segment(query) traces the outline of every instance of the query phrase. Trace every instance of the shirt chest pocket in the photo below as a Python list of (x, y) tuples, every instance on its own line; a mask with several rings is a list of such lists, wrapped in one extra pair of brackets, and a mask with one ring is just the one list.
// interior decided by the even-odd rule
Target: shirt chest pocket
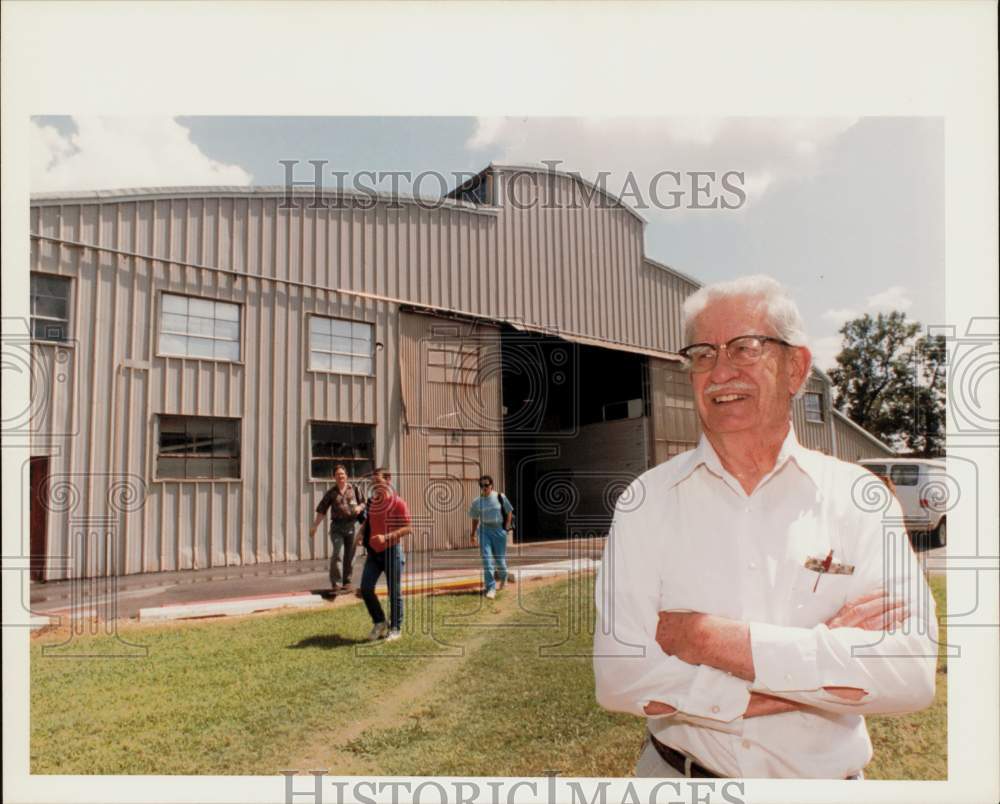
[(851, 598), (854, 588), (854, 576), (850, 574), (824, 573), (806, 568), (802, 563), (796, 563), (791, 569), (790, 597), (788, 610), (790, 618), (789, 625), (805, 627), (811, 627), (824, 622), (834, 615)]

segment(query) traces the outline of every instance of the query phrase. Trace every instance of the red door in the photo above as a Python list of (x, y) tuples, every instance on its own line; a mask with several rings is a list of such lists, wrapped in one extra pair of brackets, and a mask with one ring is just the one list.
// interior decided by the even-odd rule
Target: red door
[(49, 468), (49, 457), (32, 457), (30, 461), (30, 575), (33, 580), (43, 581), (46, 553), (47, 529), (47, 483)]

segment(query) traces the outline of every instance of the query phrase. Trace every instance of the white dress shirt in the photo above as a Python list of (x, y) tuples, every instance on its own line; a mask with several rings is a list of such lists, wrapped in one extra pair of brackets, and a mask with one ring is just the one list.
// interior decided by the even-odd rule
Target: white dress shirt
[[(658, 740), (689, 755), (721, 776), (748, 778), (844, 778), (863, 769), (873, 754), (863, 714), (913, 711), (928, 706), (934, 697), (937, 643), (934, 603), (903, 528), (900, 507), (879, 480), (866, 470), (800, 446), (791, 428), (773, 469), (748, 496), (722, 463), (704, 435), (697, 448), (643, 473), (620, 498), (598, 576), (594, 664), (597, 701), (606, 708), (644, 716), (644, 705), (658, 700), (679, 710), (673, 715), (648, 718), (648, 728)], [(752, 683), (707, 665), (692, 665), (664, 653), (655, 640), (658, 611), (691, 610), (748, 622), (756, 678)], [(882, 587), (907, 600), (910, 618), (889, 632), (829, 627), (824, 624), (846, 602)], [(743, 719), (752, 690), (810, 705), (810, 709)], [(832, 548), (833, 563), (855, 566), (852, 574), (819, 573), (804, 566), (810, 557), (822, 561)], [(860, 702), (848, 702), (823, 687), (854, 687), (866, 691)]]

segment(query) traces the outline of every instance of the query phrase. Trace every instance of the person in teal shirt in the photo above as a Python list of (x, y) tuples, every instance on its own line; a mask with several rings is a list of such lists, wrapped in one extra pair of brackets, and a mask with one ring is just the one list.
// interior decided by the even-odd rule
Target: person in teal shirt
[[(494, 599), (498, 591), (503, 589), (506, 584), (508, 573), (506, 559), (507, 533), (511, 527), (513, 509), (508, 499), (503, 495), (493, 490), (493, 478), (487, 474), (479, 478), (480, 496), (472, 502), (468, 514), (472, 520), (471, 540), (474, 547), (477, 541), (477, 529), (481, 557), (483, 562), (485, 593), (487, 598)], [(494, 569), (499, 577), (499, 586), (494, 579)]]

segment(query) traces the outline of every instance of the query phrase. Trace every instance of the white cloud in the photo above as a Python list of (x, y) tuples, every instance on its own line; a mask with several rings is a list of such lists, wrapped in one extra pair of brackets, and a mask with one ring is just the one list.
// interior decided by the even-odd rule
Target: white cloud
[(221, 163), (209, 158), (190, 140), (190, 131), (171, 117), (73, 117), (76, 132), (66, 136), (53, 127), (31, 122), (31, 188), (33, 192), (86, 190), (189, 185), (248, 185), (252, 176), (238, 165)]
[(911, 307), (913, 303), (906, 290), (901, 286), (892, 286), (881, 292), (868, 297), (866, 305), (869, 311), (878, 312), (904, 311)]
[(824, 312), (821, 317), (822, 318), (836, 324), (840, 325), (859, 316), (859, 312), (850, 308), (843, 308), (839, 309), (830, 309)]
[[(780, 183), (813, 175), (822, 170), (831, 144), (855, 123), (857, 119), (825, 118), (808, 119), (784, 118), (491, 118), (481, 118), (465, 146), (472, 150), (494, 149), (498, 162), (534, 164), (559, 158), (561, 170), (579, 172), (583, 177), (594, 181), (602, 171), (610, 174), (604, 187), (615, 196), (621, 193), (628, 171), (634, 172), (645, 197), (652, 178), (662, 171), (713, 171), (720, 175), (729, 171), (744, 172), (745, 209)], [(654, 207), (637, 210), (647, 218), (662, 211)], [(667, 180), (660, 184), (660, 197), (669, 201)]]
[(843, 346), (843, 342), (841, 336), (835, 335), (816, 338), (811, 341), (810, 346), (813, 356), (814, 363), (817, 367), (827, 371), (836, 366), (836, 356), (841, 350)]

